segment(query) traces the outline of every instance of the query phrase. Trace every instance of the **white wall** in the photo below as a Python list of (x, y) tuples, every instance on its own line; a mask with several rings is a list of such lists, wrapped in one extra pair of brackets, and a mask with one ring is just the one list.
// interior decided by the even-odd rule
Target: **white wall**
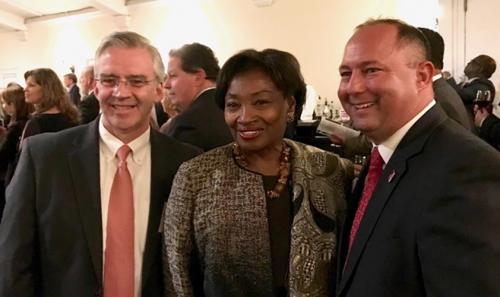
[[(417, 25), (432, 22), (432, 14), (414, 14), (416, 7), (407, 8), (414, 0), (276, 0), (272, 6), (263, 8), (256, 7), (251, 0), (168, 0), (129, 6), (131, 19), (129, 29), (140, 33), (151, 39), (160, 50), (164, 58), (168, 58), (168, 51), (185, 43), (197, 41), (211, 46), (222, 64), (231, 55), (244, 48), (262, 49), (272, 47), (288, 51), (295, 55), (300, 61), (306, 81), (314, 86), (321, 97), (337, 98), (336, 91), (339, 82), (338, 69), (345, 43), (352, 33), (355, 26), (370, 17), (387, 16), (400, 16)], [(0, 75), (12, 73), (16, 73), (18, 80), (23, 83), (22, 75), (26, 70), (37, 67), (51, 67), (61, 76), (69, 71), (69, 65), (75, 65), (77, 74), (92, 60), (94, 51), (102, 37), (111, 32), (120, 29), (111, 16), (97, 15), (84, 16), (41, 23), (33, 23), (28, 25), (27, 41), (20, 41), (18, 36), (12, 33), (0, 33), (1, 48), (0, 57)], [(0, 88), (12, 79), (0, 77)], [(415, 20), (415, 15), (421, 16)]]

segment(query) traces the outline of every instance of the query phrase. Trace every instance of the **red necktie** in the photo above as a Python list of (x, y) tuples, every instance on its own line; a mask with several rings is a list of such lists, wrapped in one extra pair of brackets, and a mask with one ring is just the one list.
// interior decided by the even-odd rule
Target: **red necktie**
[(108, 210), (107, 232), (106, 241), (104, 273), (104, 297), (134, 297), (134, 212), (132, 180), (127, 167), (126, 159), (131, 150), (127, 145), (123, 145), (118, 151), (117, 154), (119, 161), (111, 189)]
[(353, 242), (360, 225), (373, 192), (381, 175), (383, 169), (384, 161), (380, 155), (377, 147), (374, 147), (371, 153), (369, 168), (366, 178), (363, 191), (362, 196), (360, 200), (350, 232), (349, 245), (349, 252)]

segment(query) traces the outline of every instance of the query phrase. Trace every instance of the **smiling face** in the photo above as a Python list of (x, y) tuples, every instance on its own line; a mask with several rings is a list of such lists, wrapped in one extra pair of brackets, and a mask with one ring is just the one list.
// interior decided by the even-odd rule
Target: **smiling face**
[(253, 70), (247, 72), (241, 73), (234, 77), (230, 83), (225, 99), (225, 106), (224, 113), (226, 124), (229, 126), (236, 143), (240, 145), (241, 150), (247, 153), (255, 153), (267, 151), (280, 150), (287, 122), (287, 114), (293, 114), (295, 106), (295, 101), (291, 98), (285, 99), (281, 91), (277, 89), (272, 80), (260, 70)]
[(383, 24), (377, 24), (358, 29), (346, 46), (342, 63), (339, 69), (341, 80), (338, 91), (338, 95), (343, 107), (352, 119), (354, 127), (362, 132), (378, 144), (388, 138), (423, 109), (432, 99), (432, 65), (428, 62), (418, 61), (419, 53), (418, 49), (412, 44), (399, 44), (397, 38), (397, 28), (391, 25)]
[(37, 83), (33, 77), (34, 76), (28, 76), (26, 80), (26, 86), (24, 90), (25, 95), (25, 99), (27, 103), (37, 104), (41, 102), (43, 95), (43, 91), (42, 86)]
[[(96, 76), (100, 80), (97, 84), (95, 90), (95, 95), (99, 99), (102, 112), (102, 118), (105, 128), (111, 133), (125, 143), (127, 143), (141, 135), (149, 126), (150, 113), (155, 102), (159, 102), (162, 95), (162, 88), (155, 76), (152, 55), (144, 48), (132, 48), (110, 47), (101, 54), (96, 60)], [(102, 80), (103, 78), (108, 80), (115, 78), (120, 81), (118, 85), (114, 87), (106, 86)], [(130, 85), (124, 80), (143, 80), (148, 82), (141, 86)]]

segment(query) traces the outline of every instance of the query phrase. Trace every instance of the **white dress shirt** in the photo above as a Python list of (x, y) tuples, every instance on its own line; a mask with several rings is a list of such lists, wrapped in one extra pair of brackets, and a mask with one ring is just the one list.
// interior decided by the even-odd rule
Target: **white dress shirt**
[(385, 163), (387, 165), (391, 157), (400, 142), (414, 124), (430, 109), (436, 104), (436, 100), (432, 100), (424, 109), (387, 139), (378, 145), (378, 149), (381, 156)]
[[(141, 284), (143, 256), (145, 246), (150, 204), (151, 178), (151, 160), (150, 127), (147, 131), (128, 144), (132, 152), (127, 157), (127, 166), (132, 178), (134, 203), (134, 243), (135, 297), (141, 297)], [(103, 246), (103, 266), (105, 261), (105, 256), (107, 228), (107, 218), (111, 187), (117, 167), (118, 161), (116, 154), (118, 150), (124, 143), (122, 142), (108, 131), (100, 119), (99, 124), (100, 179)]]

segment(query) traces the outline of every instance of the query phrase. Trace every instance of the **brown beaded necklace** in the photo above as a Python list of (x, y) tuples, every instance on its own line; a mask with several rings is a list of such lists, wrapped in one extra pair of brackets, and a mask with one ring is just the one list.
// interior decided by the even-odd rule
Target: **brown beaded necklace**
[[(280, 198), (281, 192), (285, 189), (287, 180), (290, 173), (291, 162), (290, 161), (290, 154), (291, 148), (283, 141), (282, 148), (280, 158), (279, 172), (279, 176), (277, 181), (273, 189), (266, 192), (266, 196), (271, 199)], [(243, 167), (248, 167), (248, 162), (246, 158), (242, 153), (239, 145), (235, 143), (233, 145), (233, 154), (236, 161)]]

